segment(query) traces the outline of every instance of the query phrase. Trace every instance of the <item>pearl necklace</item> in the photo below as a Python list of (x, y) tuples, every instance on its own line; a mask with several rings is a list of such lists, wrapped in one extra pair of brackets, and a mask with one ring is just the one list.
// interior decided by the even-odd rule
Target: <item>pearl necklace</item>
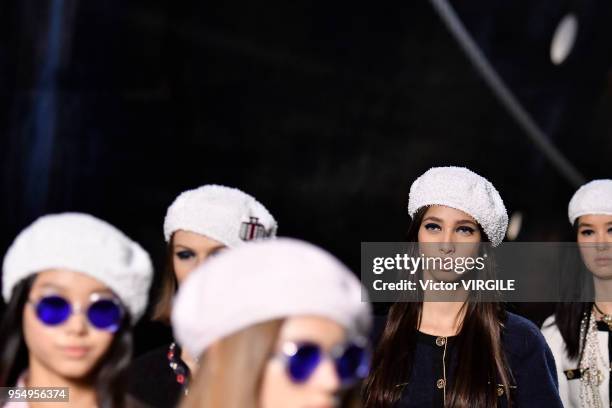
[[(599, 391), (599, 387), (603, 380), (604, 376), (600, 368), (610, 367), (608, 363), (604, 360), (600, 351), (598, 337), (598, 333), (595, 314), (592, 309), (589, 317), (586, 313), (581, 323), (581, 338), (585, 339), (583, 351), (583, 357), (580, 363), (581, 382), (580, 395), (581, 407), (586, 408), (602, 408), (603, 404), (600, 397)], [(587, 321), (589, 323), (587, 328)]]

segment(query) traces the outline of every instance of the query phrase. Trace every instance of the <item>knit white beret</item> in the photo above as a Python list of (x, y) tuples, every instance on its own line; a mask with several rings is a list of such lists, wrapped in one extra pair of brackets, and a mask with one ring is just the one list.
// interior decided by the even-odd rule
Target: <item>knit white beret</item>
[(105, 284), (119, 297), (130, 313), (134, 322), (140, 318), (145, 310), (153, 274), (152, 262), (146, 251), (116, 228), (109, 224), (88, 214), (76, 213), (63, 213), (43, 216), (20, 232), (6, 253), (3, 264), (3, 298), (7, 303), (10, 299), (12, 290), (21, 280), (39, 272), (50, 269), (66, 269), (85, 274), (94, 278)]
[(350, 336), (367, 336), (371, 323), (370, 305), (359, 281), (348, 268), (326, 251), (306, 242), (285, 238), (250, 243), (234, 250), (224, 252), (200, 266), (188, 276), (180, 288), (173, 306), (171, 319), (175, 338), (193, 356), (198, 356), (216, 341), (255, 324), (279, 318), (310, 315), (328, 318), (346, 328)]
[(508, 216), (503, 202), (498, 192), (490, 182), (481, 176), (464, 167), (433, 167), (415, 180), (410, 189), (408, 205), (408, 212), (412, 218), (421, 207), (433, 205), (443, 205), (463, 211), (473, 217), (481, 226), (494, 247), (502, 242), (508, 226)]
[(589, 214), (606, 215), (612, 215), (612, 179), (598, 179), (585, 184), (578, 189), (571, 199), (568, 208), (568, 217), (572, 225), (578, 217)]
[(164, 235), (167, 243), (175, 231), (184, 230), (200, 234), (220, 242), (226, 246), (232, 248), (239, 246), (246, 241), (256, 239), (276, 236), (277, 224), (275, 220), (265, 207), (254, 198), (238, 189), (217, 185), (205, 185), (198, 188), (181, 193), (169, 207), (164, 222)]

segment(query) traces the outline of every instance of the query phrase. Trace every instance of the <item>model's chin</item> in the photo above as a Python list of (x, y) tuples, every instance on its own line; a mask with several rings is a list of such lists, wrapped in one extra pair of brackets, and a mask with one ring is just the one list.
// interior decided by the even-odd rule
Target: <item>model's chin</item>
[(600, 265), (594, 262), (589, 266), (589, 268), (591, 272), (597, 279), (602, 280), (611, 281), (612, 279), (612, 265)]
[(71, 358), (65, 359), (65, 358), (56, 363), (56, 370), (59, 374), (65, 378), (73, 380), (81, 380), (89, 376), (94, 369), (96, 364), (92, 359), (77, 359)]

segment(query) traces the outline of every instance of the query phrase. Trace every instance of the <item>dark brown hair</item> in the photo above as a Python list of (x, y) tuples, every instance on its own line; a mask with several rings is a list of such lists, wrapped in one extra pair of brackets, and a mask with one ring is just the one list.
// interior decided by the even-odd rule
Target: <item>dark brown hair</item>
[[(92, 375), (92, 386), (95, 387), (98, 406), (102, 408), (121, 408), (131, 404), (132, 400), (126, 399), (126, 371), (132, 357), (132, 339), (130, 314), (126, 311), (119, 328), (114, 334), (113, 339), (108, 349), (99, 362)], [(0, 326), (0, 375), (0, 387), (15, 386), (19, 376), (27, 369), (28, 361), (28, 352), (22, 329), (23, 311), (37, 275), (33, 275), (19, 282), (12, 291), (12, 295)], [(0, 396), (0, 405), (4, 402)]]
[[(174, 267), (174, 233), (173, 233), (166, 247), (165, 263), (161, 279), (160, 289), (157, 296), (157, 301), (153, 310), (152, 319), (169, 325), (171, 316), (173, 299), (178, 289), (178, 282)], [(224, 247), (223, 245), (213, 249), (208, 253), (208, 257), (215, 255)]]
[[(501, 334), (505, 317), (505, 311), (499, 303), (485, 302), (475, 302), (472, 297), (464, 305), (465, 315), (461, 324), (456, 346), (458, 358), (454, 384), (450, 384), (445, 407), (498, 407), (497, 384), (501, 384), (505, 390), (509, 390), (512, 378), (501, 342)], [(391, 408), (401, 398), (402, 390), (401, 384), (405, 384), (407, 374), (412, 372), (417, 331), (422, 314), (423, 302), (397, 302), (390, 309), (386, 326), (373, 356), (372, 369), (365, 388), (365, 408)], [(427, 209), (425, 206), (416, 213), (408, 231), (408, 241), (418, 242), (418, 232)], [(489, 257), (487, 264), (488, 273), (494, 273), (494, 261)], [(483, 241), (489, 242), (486, 234), (481, 230)], [(506, 397), (510, 406), (510, 395), (506, 392)]]
[[(557, 326), (565, 344), (566, 353), (569, 358), (582, 360), (582, 355), (586, 341), (586, 331), (581, 333), (581, 325), (583, 319), (587, 318), (586, 327), (589, 327), (590, 321), (591, 311), (593, 307), (593, 302), (563, 302), (556, 305), (554, 324)], [(572, 258), (561, 264), (570, 267), (562, 270), (563, 275), (560, 280), (570, 283), (566, 286), (570, 292), (563, 295), (565, 299), (582, 299), (586, 298), (595, 299), (595, 294), (592, 274), (582, 260), (577, 259), (581, 256), (575, 251), (566, 251), (566, 257)], [(573, 227), (576, 235), (578, 232), (579, 220), (579, 216), (574, 222)], [(579, 265), (578, 270), (574, 269), (575, 265)]]
[(152, 319), (163, 323), (170, 324), (170, 319), (172, 307), (172, 300), (178, 288), (178, 283), (174, 269), (173, 258), (174, 235), (172, 235), (167, 245), (164, 269), (161, 279), (161, 285), (158, 297), (158, 299), (153, 311)]

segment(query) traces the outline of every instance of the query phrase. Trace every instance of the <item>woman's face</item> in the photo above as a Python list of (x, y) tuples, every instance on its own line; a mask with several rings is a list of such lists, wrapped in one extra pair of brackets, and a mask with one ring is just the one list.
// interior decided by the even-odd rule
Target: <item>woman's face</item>
[[(477, 221), (465, 212), (444, 205), (435, 205), (428, 207), (423, 217), (418, 233), (418, 240), (421, 252), (427, 258), (442, 258), (477, 257), (482, 236)], [(436, 280), (451, 281), (457, 280), (460, 275), (449, 270), (441, 269), (429, 269), (429, 271)]]
[(177, 280), (180, 285), (192, 270), (193, 270), (208, 257), (218, 251), (226, 247), (222, 243), (197, 233), (182, 230), (178, 230), (173, 234), (172, 247), (172, 254), (173, 266)]
[[(93, 295), (105, 298), (114, 298), (113, 292), (105, 285), (99, 281), (81, 273), (60, 269), (54, 269), (38, 273), (29, 294), (29, 301), (24, 305), (23, 316), (23, 327), (24, 339), (28, 349), (30, 370), (38, 370), (52, 375), (74, 380), (85, 380), (107, 351), (113, 339), (113, 333), (95, 328), (89, 322), (85, 313)], [(56, 325), (47, 325), (38, 318), (34, 304), (42, 298), (51, 295), (57, 295), (67, 300), (73, 307), (82, 310), (78, 313), (73, 313), (63, 322)]]
[[(328, 358), (324, 358), (305, 382), (298, 384), (294, 383), (288, 374), (285, 363), (278, 359), (271, 359), (264, 370), (260, 398), (260, 408), (330, 408), (336, 406), (339, 395), (341, 383), (332, 360)], [(310, 342), (318, 344), (325, 352), (329, 352), (333, 347), (344, 344), (345, 338), (345, 331), (342, 326), (328, 319), (317, 317), (293, 317), (287, 319), (282, 325), (275, 351), (280, 352), (284, 344)]]
[(612, 279), (612, 215), (584, 215), (578, 218), (577, 233), (577, 239), (582, 257), (588, 269), (597, 277), (601, 279)]

